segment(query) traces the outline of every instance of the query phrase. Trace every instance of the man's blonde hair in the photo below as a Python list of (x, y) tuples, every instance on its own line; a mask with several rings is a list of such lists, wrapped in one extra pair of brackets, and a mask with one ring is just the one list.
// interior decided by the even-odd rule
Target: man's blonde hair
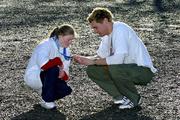
[(95, 20), (97, 23), (101, 23), (106, 17), (110, 23), (111, 22), (112, 22), (113, 15), (110, 10), (106, 9), (108, 8), (96, 7), (98, 8), (93, 9), (93, 11), (91, 12), (87, 18), (88, 22), (90, 23)]

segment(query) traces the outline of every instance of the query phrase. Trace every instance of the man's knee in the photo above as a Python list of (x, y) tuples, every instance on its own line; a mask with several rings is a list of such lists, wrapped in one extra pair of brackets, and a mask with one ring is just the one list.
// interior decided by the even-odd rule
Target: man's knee
[(95, 67), (94, 65), (90, 65), (88, 66), (87, 67), (86, 71), (88, 75), (89, 76), (90, 76), (94, 73)]
[(90, 65), (88, 66), (87, 67), (87, 72), (89, 72), (93, 70), (95, 66), (94, 65)]

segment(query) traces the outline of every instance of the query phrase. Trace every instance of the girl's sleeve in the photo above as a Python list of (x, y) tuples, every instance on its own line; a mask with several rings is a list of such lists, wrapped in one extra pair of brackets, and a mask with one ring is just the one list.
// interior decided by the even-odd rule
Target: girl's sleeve
[(62, 79), (66, 81), (67, 80), (69, 80), (69, 72), (68, 74), (67, 70), (64, 70), (65, 75), (64, 76)]
[(62, 66), (63, 64), (61, 60), (59, 57), (55, 57), (54, 59), (51, 59), (45, 64), (41, 67), (42, 70), (46, 70), (55, 66), (59, 66), (57, 65)]
[(36, 50), (36, 54), (37, 60), (36, 58), (37, 61), (36, 62), (39, 66), (40, 68), (44, 65), (49, 61), (49, 57), (50, 49), (49, 45), (46, 43), (48, 43), (46, 40), (45, 42), (39, 45)]
[(36, 48), (37, 56), (37, 63), (40, 67), (42, 70), (46, 70), (57, 65), (58, 65), (62, 66), (63, 64), (60, 58), (58, 57), (56, 57), (52, 59), (49, 58), (51, 48), (50, 47), (48, 41), (45, 41), (45, 43), (39, 45), (37, 49)]

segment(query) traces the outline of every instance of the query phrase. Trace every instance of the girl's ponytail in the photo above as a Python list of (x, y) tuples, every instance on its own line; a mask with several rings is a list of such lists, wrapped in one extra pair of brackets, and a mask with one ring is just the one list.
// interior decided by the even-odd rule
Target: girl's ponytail
[(64, 24), (60, 26), (55, 28), (52, 32), (51, 32), (49, 37), (51, 38), (52, 37), (57, 37), (57, 39), (59, 35), (64, 35), (62, 36), (69, 35), (75, 35), (75, 31), (73, 27), (72, 26), (67, 24)]
[(58, 37), (59, 32), (59, 28), (57, 27), (51, 32), (49, 37), (51, 38), (52, 37)]

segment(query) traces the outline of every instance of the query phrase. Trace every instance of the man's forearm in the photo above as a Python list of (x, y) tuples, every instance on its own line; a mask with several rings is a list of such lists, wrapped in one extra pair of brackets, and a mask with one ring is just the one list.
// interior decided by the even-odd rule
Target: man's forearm
[(92, 60), (92, 65), (107, 65), (106, 60), (105, 58), (101, 58), (100, 56), (96, 55), (95, 56), (91, 56), (87, 57), (88, 59)]
[(89, 56), (87, 57), (75, 55), (75, 56), (72, 57), (79, 63), (83, 65), (107, 65), (106, 60), (105, 58), (102, 58), (98, 56)]
[(107, 65), (106, 60), (105, 58), (99, 58), (92, 60), (94, 61), (94, 65)]
[(97, 55), (93, 56), (91, 56), (85, 57), (92, 60), (96, 59), (100, 59), (101, 57)]

